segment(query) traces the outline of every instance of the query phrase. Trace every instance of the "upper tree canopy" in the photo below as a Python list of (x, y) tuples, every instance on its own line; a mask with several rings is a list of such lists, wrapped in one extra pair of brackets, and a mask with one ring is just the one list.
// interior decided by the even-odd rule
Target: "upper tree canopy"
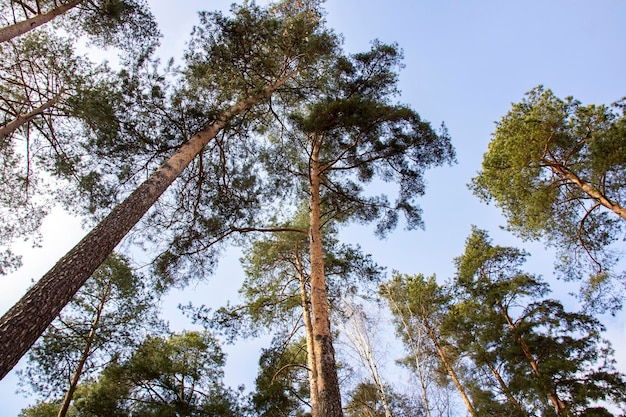
[(570, 97), (564, 100), (558, 98), (549, 90), (538, 87), (528, 93), (523, 101), (514, 105), (498, 124), (488, 151), (484, 157), (482, 171), (472, 181), (471, 188), (482, 200), (493, 201), (503, 209), (510, 230), (525, 238), (542, 239), (557, 248), (562, 256), (562, 268), (566, 278), (582, 278), (583, 270), (577, 267), (585, 265), (592, 276), (586, 289), (587, 301), (592, 301), (601, 290), (606, 291), (607, 278), (619, 255), (611, 251), (610, 244), (621, 239), (626, 229), (626, 122), (623, 101), (610, 106), (584, 105)]
[[(310, 163), (314, 153), (318, 151), (322, 188), (323, 222), (333, 219), (340, 221), (353, 220), (366, 222), (378, 220), (377, 232), (383, 234), (397, 224), (399, 211), (405, 214), (408, 229), (421, 226), (420, 210), (415, 203), (416, 198), (424, 193), (425, 186), (423, 174), (427, 168), (453, 161), (454, 153), (445, 129), (438, 134), (411, 107), (391, 102), (398, 93), (397, 84), (402, 55), (397, 46), (374, 42), (370, 51), (349, 56), (340, 56), (325, 68), (317, 77), (318, 84), (310, 90), (300, 105), (288, 113), (288, 118), (270, 137), (264, 157), (271, 173), (275, 174), (276, 181), (286, 180), (285, 189), (298, 193), (308, 189)], [(396, 183), (400, 188), (395, 202), (390, 202), (385, 195), (367, 196), (362, 186), (376, 180)], [(302, 198), (309, 198), (306, 191)]]

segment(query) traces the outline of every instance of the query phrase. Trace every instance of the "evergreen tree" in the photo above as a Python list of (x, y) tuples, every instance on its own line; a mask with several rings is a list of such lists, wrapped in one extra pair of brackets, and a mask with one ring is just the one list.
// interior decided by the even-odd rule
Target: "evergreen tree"
[[(424, 192), (423, 173), (426, 168), (448, 162), (453, 158), (453, 151), (446, 133), (438, 134), (412, 110), (405, 106), (391, 104), (391, 100), (396, 93), (397, 71), (400, 65), (401, 54), (395, 46), (375, 42), (370, 52), (340, 58), (327, 67), (320, 79), (321, 86), (310, 92), (307, 100), (290, 115), (268, 141), (267, 160), (270, 172), (291, 196), (308, 200), (310, 212), (309, 239), (311, 270), (311, 304), (314, 341), (314, 354), (319, 375), (320, 416), (340, 416), (342, 412), (333, 348), (324, 264), (323, 228), (328, 222), (369, 221), (378, 220), (377, 233), (382, 234), (396, 226), (400, 211), (406, 215), (408, 229), (421, 226), (420, 212), (414, 200)], [(363, 192), (363, 186), (376, 178), (397, 183), (400, 189), (396, 203), (389, 203), (386, 196), (366, 197)]]
[(148, 288), (146, 279), (131, 271), (127, 260), (114, 253), (101, 265), (28, 353), (28, 366), (21, 372), (24, 383), (30, 385), (36, 393), (45, 397), (62, 399), (55, 415), (62, 417), (66, 415), (72, 401), (74, 393), (80, 381), (93, 376), (110, 361), (128, 355), (133, 346), (137, 346), (145, 337), (145, 333), (158, 331), (161, 326), (156, 319), (157, 313), (155, 291)]
[(559, 99), (549, 90), (538, 87), (529, 92), (523, 101), (514, 105), (498, 124), (482, 164), (482, 171), (472, 181), (471, 187), (480, 198), (488, 202), (492, 200), (502, 208), (510, 230), (524, 238), (543, 240), (556, 248), (560, 255), (559, 269), (565, 279), (582, 279), (585, 272), (590, 273), (582, 294), (590, 306), (616, 308), (621, 305), (622, 281), (616, 290), (612, 288), (616, 281), (624, 280), (624, 273), (613, 269), (624, 251), (610, 245), (622, 238), (626, 229), (626, 159), (624, 103), (620, 101), (612, 106), (583, 105), (571, 97)]
[(597, 401), (606, 401), (623, 407), (626, 403), (626, 388), (624, 376), (615, 370), (613, 352), (607, 342), (601, 339), (603, 328), (599, 322), (589, 315), (567, 312), (559, 301), (545, 298), (549, 287), (539, 278), (523, 272), (520, 268), (527, 254), (514, 248), (493, 246), (485, 231), (474, 229), (471, 236), (467, 239), (465, 253), (456, 259), (457, 271), (453, 285), (457, 292), (454, 304), (441, 331), (456, 344), (457, 348), (470, 355), (476, 370), (475, 375), (483, 374), (488, 377), (476, 382), (473, 394), (475, 406), (482, 412), (499, 408), (497, 404), (508, 403), (510, 409), (506, 415), (584, 415), (602, 410), (596, 405)]
[(75, 402), (76, 416), (86, 417), (105, 416), (226, 416), (239, 416), (241, 413), (238, 394), (224, 386), (222, 381), (225, 356), (222, 352), (216, 339), (206, 332), (186, 332), (166, 338), (150, 337), (139, 346), (127, 360), (112, 363), (107, 367), (96, 381), (82, 386), (77, 392), (77, 398)]
[(71, 28), (75, 38), (81, 32), (89, 36), (93, 43), (103, 46), (115, 46), (125, 48), (130, 52), (134, 47), (139, 46), (143, 48), (152, 47), (157, 40), (159, 35), (156, 23), (146, 3), (142, 0), (67, 0), (63, 1), (47, 0), (23, 0), (19, 1), (0, 1), (0, 43), (9, 41), (54, 20)]
[[(183, 130), (190, 136), (180, 136), (174, 152), (155, 172), (120, 204), (25, 295), (0, 321), (0, 376), (5, 376), (90, 275), (167, 188), (226, 126), (235, 132), (244, 127), (254, 105), (267, 105), (269, 97), (278, 90), (289, 87), (292, 79), (315, 63), (319, 57), (333, 50), (336, 39), (324, 31), (314, 8), (303, 5), (299, 7), (282, 4), (263, 9), (249, 4), (234, 9), (232, 18), (217, 13), (205, 14), (202, 20), (204, 26), (196, 28), (195, 35), (197, 40), (190, 43), (191, 47), (202, 48), (196, 52), (190, 52), (187, 76), (185, 83), (198, 99), (202, 99), (204, 106), (196, 112), (189, 130)], [(200, 223), (205, 227), (211, 223)]]

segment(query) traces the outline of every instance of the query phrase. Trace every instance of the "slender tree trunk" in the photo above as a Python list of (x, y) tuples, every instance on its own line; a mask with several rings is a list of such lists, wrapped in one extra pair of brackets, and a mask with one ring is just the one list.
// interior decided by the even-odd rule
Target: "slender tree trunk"
[[(542, 374), (538, 363), (526, 342), (522, 336), (518, 334), (517, 340), (521, 347), (523, 352), (535, 374), (539, 378), (541, 378)], [(547, 394), (557, 413), (560, 415), (562, 411), (566, 409), (566, 404), (560, 399), (553, 384), (551, 384), (551, 389)], [(502, 304), (498, 300), (497, 304), (508, 325), (511, 330), (515, 330), (517, 327)]]
[(347, 303), (351, 317), (351, 328), (344, 328), (345, 333), (352, 343), (360, 358), (363, 365), (370, 369), (370, 375), (375, 384), (380, 395), (380, 399), (385, 413), (385, 417), (393, 417), (390, 409), (388, 397), (385, 386), (379, 371), (377, 363), (372, 347), (372, 343), (366, 335), (367, 330), (365, 321), (363, 317), (363, 313), (356, 311), (352, 304)]
[(83, 2), (83, 0), (73, 0), (56, 7), (46, 13), (38, 14), (33, 17), (16, 23), (2, 28), (0, 28), (0, 43), (5, 42), (36, 28), (46, 23), (63, 14)]
[(550, 166), (551, 170), (559, 176), (572, 182), (589, 196), (598, 202), (604, 207), (618, 215), (622, 220), (626, 220), (626, 207), (622, 207), (619, 203), (611, 200), (600, 191), (591, 185), (587, 183), (566, 167), (561, 164), (545, 159), (543, 160)]
[(88, 333), (82, 353), (76, 369), (73, 375), (67, 391), (63, 399), (62, 405), (56, 417), (65, 417), (67, 413), (80, 378), (82, 375), (85, 364), (90, 355), (91, 348), (96, 336), (96, 334), (103, 311), (111, 290), (111, 281), (108, 281), (97, 308), (96, 313), (91, 325), (89, 335)]
[[(431, 409), (429, 397), (426, 385), (422, 362), (422, 353), (419, 333), (416, 341), (411, 330), (402, 312), (391, 291), (387, 291), (387, 296), (392, 306), (397, 312), (398, 317), (399, 317), (404, 328), (415, 363), (416, 371), (417, 371), (423, 398), (424, 406), (426, 410), (427, 417), (431, 417)], [(410, 308), (408, 308), (409, 314), (413, 317), (414, 315)]]
[(307, 362), (310, 390), (311, 412), (312, 417), (319, 417), (319, 409), (318, 378), (318, 374), (314, 352), (313, 332), (313, 328), (309, 303), (309, 299), (306, 288), (306, 280), (300, 257), (296, 253), (296, 264), (300, 285), (301, 305), (302, 303), (307, 350)]
[(40, 106), (23, 115), (20, 115), (15, 119), (9, 122), (4, 125), (0, 126), (0, 141), (13, 132), (37, 116), (56, 105), (59, 101), (62, 94), (62, 92), (56, 95), (51, 99)]
[(310, 251), (311, 273), (311, 304), (313, 321), (314, 351), (318, 376), (319, 407), (320, 417), (343, 417), (342, 406), (330, 326), (329, 308), (325, 278), (322, 241), (321, 220), (320, 183), (322, 173), (320, 167), (320, 163), (318, 159), (321, 139), (318, 135), (314, 135), (314, 140), (311, 159), (310, 178)]
[(192, 137), (143, 183), (120, 204), (70, 251), (47, 273), (0, 319), (0, 380), (12, 369), (85, 282), (124, 237), (203, 148), (207, 143), (213, 139), (232, 117), (245, 111), (269, 96), (295, 74), (294, 72), (286, 75), (257, 95), (249, 97), (233, 105), (221, 114), (219, 119)]
[(433, 329), (426, 323), (425, 324), (426, 331), (429, 337), (432, 341), (439, 356), (453, 382), (457, 388), (467, 409), (471, 416), (477, 417), (477, 413), (472, 404), (449, 360), (445, 352), (441, 346)]
[(491, 372), (494, 377), (498, 382), (502, 390), (505, 394), (508, 399), (513, 405), (520, 413), (520, 415), (528, 416), (528, 414), (523, 408), (521, 404), (515, 399), (506, 383), (505, 382), (500, 373), (494, 366), (490, 361), (487, 364)]

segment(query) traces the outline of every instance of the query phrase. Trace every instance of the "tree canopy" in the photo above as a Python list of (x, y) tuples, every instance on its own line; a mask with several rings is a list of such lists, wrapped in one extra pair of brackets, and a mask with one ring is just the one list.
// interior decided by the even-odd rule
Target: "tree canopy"
[(529, 92), (523, 101), (514, 105), (498, 124), (482, 164), (482, 171), (472, 180), (471, 189), (484, 201), (493, 201), (502, 208), (509, 230), (527, 239), (540, 239), (556, 248), (561, 257), (559, 267), (565, 279), (580, 279), (588, 274), (582, 297), (591, 304), (601, 308), (621, 306), (622, 281), (611, 291), (612, 286), (625, 279), (624, 272), (613, 269), (623, 253), (621, 248), (610, 245), (624, 237), (626, 221), (626, 115), (623, 101), (611, 105), (584, 105), (573, 98), (559, 99), (548, 89), (537, 87)]

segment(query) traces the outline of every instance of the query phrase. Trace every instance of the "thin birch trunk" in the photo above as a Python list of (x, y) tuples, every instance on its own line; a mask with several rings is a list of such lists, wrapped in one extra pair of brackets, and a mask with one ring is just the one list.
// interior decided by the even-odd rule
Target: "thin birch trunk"
[[(388, 290), (387, 295), (388, 299), (393, 306), (393, 307), (397, 312), (397, 316), (400, 318), (401, 322), (405, 329), (405, 333), (409, 342), (409, 346), (413, 354), (413, 356), (423, 398), (424, 406), (426, 410), (427, 417), (431, 417), (431, 408), (424, 375), (421, 354), (420, 343), (414, 339), (413, 334), (408, 324), (405, 319), (399, 306), (394, 298), (392, 293)], [(414, 316), (411, 310), (409, 308), (409, 313), (412, 317)]]
[(70, 251), (47, 273), (0, 319), (0, 380), (12, 369), (85, 282), (133, 227), (187, 166), (233, 117), (249, 109), (262, 100), (268, 97), (296, 73), (292, 72), (267, 87), (260, 93), (238, 102), (223, 112), (217, 120), (192, 137), (143, 183), (120, 204)]

